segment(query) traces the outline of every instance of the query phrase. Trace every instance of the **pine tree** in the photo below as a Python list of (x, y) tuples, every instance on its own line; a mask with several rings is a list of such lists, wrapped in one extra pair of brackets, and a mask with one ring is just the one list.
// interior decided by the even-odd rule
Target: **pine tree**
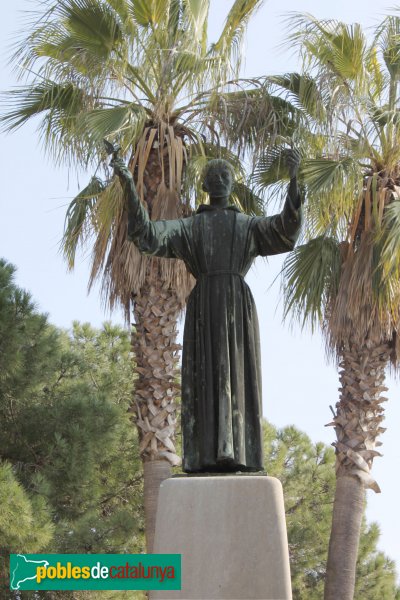
[(21, 462), (11, 460), (7, 452), (3, 452), (6, 438), (8, 438), (10, 446), (17, 441), (25, 446), (25, 464), (33, 464), (37, 461), (34, 452), (26, 440), (22, 440), (20, 431), (15, 425), (16, 412), (29, 396), (30, 392), (50, 371), (56, 345), (56, 335), (55, 330), (47, 326), (45, 317), (37, 313), (29, 295), (15, 286), (13, 279), (15, 268), (0, 259), (0, 447), (0, 591), (8, 595), (7, 588), (1, 587), (8, 578), (8, 557), (11, 552), (36, 552), (49, 543), (53, 532), (50, 509), (43, 497), (33, 494), (20, 483), (18, 475), (25, 465)]
[(378, 525), (375, 522), (367, 526), (364, 518), (362, 526), (362, 533), (360, 541), (356, 577), (355, 600), (400, 600), (400, 589), (396, 584), (396, 576), (395, 563), (387, 557), (384, 553), (377, 550), (377, 544), (380, 534)]
[(264, 448), (266, 469), (269, 475), (276, 477), (282, 482), (284, 493), (293, 593), (294, 600), (320, 600), (322, 592), (330, 527), (330, 522), (335, 480), (334, 469), (334, 451), (321, 443), (313, 444), (307, 435), (292, 426), (279, 430), (265, 423), (264, 436), (265, 443)]
[[(131, 425), (128, 411), (133, 367), (128, 332), (106, 323), (100, 331), (74, 322), (72, 332), (58, 331), (36, 309), (29, 295), (13, 283), (13, 266), (0, 261), (0, 400), (0, 459), (7, 462), (0, 463), (0, 499), (3, 508), (0, 518), (1, 552), (6, 559), (3, 564), (4, 576), (8, 569), (8, 554), (18, 552), (124, 553), (142, 551), (143, 545), (142, 475), (138, 453), (137, 435)], [(24, 592), (24, 598), (97, 598), (99, 594), (58, 592), (41, 594)], [(7, 588), (8, 578), (4, 577), (3, 597), (8, 599), (12, 593)], [(126, 598), (125, 593), (104, 593), (104, 598)], [(142, 596), (131, 592), (129, 598)]]
[[(284, 493), (293, 593), (293, 600), (321, 600), (323, 595), (333, 502), (335, 491), (335, 454), (332, 448), (322, 443), (313, 443), (306, 434), (291, 426), (278, 430), (268, 423), (264, 423), (264, 434), (265, 467), (269, 475), (279, 478), (282, 483)], [(367, 525), (364, 517), (357, 566), (357, 584), (354, 600), (400, 600), (400, 589), (396, 584), (395, 563), (376, 548), (379, 537), (379, 526), (375, 523)]]

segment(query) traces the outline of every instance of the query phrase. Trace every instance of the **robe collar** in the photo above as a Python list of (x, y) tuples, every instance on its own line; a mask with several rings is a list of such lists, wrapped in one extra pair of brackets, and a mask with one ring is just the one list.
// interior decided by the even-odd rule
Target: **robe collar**
[(229, 205), (225, 207), (222, 208), (210, 205), (211, 204), (201, 204), (197, 210), (196, 214), (202, 213), (200, 212), (213, 211), (232, 210), (240, 213), (241, 212), (239, 208), (237, 206), (233, 205)]

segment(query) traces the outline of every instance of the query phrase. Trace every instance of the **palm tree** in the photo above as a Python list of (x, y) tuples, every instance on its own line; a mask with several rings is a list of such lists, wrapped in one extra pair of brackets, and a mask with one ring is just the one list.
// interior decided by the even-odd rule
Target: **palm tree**
[[(400, 236), (400, 124), (398, 100), (398, 85), (400, 77), (400, 18), (396, 15), (387, 16), (376, 30), (373, 41), (369, 43), (359, 24), (349, 25), (331, 20), (321, 22), (309, 15), (291, 14), (293, 31), (290, 39), (299, 46), (304, 60), (304, 74), (276, 78), (276, 83), (289, 94), (301, 84), (308, 89), (306, 104), (319, 110), (309, 111), (309, 130), (300, 143), (304, 155), (302, 177), (308, 195), (307, 226), (302, 244), (286, 259), (282, 270), (286, 317), (290, 313), (304, 325), (321, 325), (329, 353), (337, 359), (340, 376), (339, 400), (333, 410), (332, 425), (336, 433), (336, 489), (325, 585), (325, 600), (352, 600), (354, 592), (355, 571), (366, 488), (381, 491), (371, 474), (373, 459), (381, 455), (377, 449), (381, 444), (379, 437), (385, 430), (382, 426), (386, 368), (390, 365), (397, 370), (399, 362)], [(280, 178), (279, 168), (280, 146), (264, 155), (255, 172), (256, 184), (265, 187)]]
[(102, 139), (117, 140), (133, 174), (139, 194), (152, 219), (181, 217), (190, 214), (194, 207), (194, 199), (204, 200), (198, 181), (206, 159), (217, 156), (227, 158), (234, 164), (239, 176), (233, 199), (246, 211), (260, 213), (259, 199), (244, 185), (244, 173), (238, 155), (290, 126), (297, 113), (296, 107), (270, 95), (264, 81), (238, 81), (240, 66), (240, 43), (249, 20), (263, 0), (235, 0), (217, 42), (209, 45), (207, 38), (209, 0), (62, 0), (46, 3), (47, 9), (34, 17), (27, 36), (18, 43), (13, 59), (22, 77), (28, 73), (27, 83), (8, 93), (9, 105), (2, 119), (4, 128), (13, 131), (35, 116), (40, 119), (40, 134), (47, 152), (58, 163), (95, 169), (90, 182), (72, 202), (67, 210), (63, 249), (69, 267), (73, 268), (78, 247), (86, 245), (93, 249), (89, 288), (97, 278), (101, 278), (103, 297), (112, 307), (121, 303), (128, 320), (132, 302), (135, 323), (132, 341), (137, 376), (131, 409), (138, 429), (144, 467), (147, 546), (151, 550), (159, 483), (171, 474), (171, 466), (180, 464), (175, 445), (179, 347), (176, 342), (177, 321), (193, 282), (182, 263), (141, 256), (134, 245), (126, 242), (127, 214), (121, 186), (109, 169)]

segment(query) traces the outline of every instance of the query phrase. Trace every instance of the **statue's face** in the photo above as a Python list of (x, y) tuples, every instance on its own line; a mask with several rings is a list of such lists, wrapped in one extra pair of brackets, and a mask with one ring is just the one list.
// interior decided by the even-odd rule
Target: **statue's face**
[(232, 191), (233, 179), (231, 171), (228, 166), (220, 165), (209, 169), (205, 178), (203, 186), (204, 190), (208, 192), (211, 198), (228, 197)]

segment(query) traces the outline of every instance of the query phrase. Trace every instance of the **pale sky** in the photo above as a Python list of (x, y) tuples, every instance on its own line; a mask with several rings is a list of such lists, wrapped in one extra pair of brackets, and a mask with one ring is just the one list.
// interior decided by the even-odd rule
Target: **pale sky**
[[(97, 327), (110, 316), (101, 307), (97, 288), (87, 297), (88, 259), (81, 257), (73, 274), (68, 273), (59, 252), (59, 242), (62, 235), (66, 206), (87, 181), (87, 175), (78, 176), (63, 169), (56, 169), (42, 153), (34, 123), (10, 135), (1, 135), (0, 170), (4, 191), (0, 200), (0, 255), (18, 267), (17, 283), (31, 292), (39, 307), (55, 325), (68, 328), (73, 320), (87, 321)], [(282, 324), (279, 281), (269, 288), (279, 273), (283, 258), (279, 256), (268, 260), (258, 259), (247, 278), (258, 308), (261, 336), (264, 416), (278, 427), (293, 424), (308, 434), (314, 442), (321, 441), (330, 444), (334, 439), (333, 429), (323, 425), (331, 421), (330, 405), (334, 406), (338, 399), (338, 379), (336, 369), (326, 362), (322, 336)], [(247, 33), (245, 76), (282, 73), (298, 68), (297, 57), (280, 46), (285, 38), (284, 19), (290, 11), (310, 12), (319, 18), (334, 18), (348, 22), (357, 21), (367, 28), (375, 24), (392, 4), (379, 0), (338, 0), (334, 3), (314, 0), (269, 0), (251, 22)], [(400, 566), (400, 520), (398, 516), (400, 445), (398, 441), (400, 422), (400, 384), (388, 378), (389, 402), (385, 403), (387, 432), (381, 438), (384, 457), (375, 459), (373, 473), (383, 493), (367, 492), (367, 518), (379, 523), (382, 533), (379, 547)], [(40, 6), (39, 0), (14, 0), (3, 5), (0, 26), (1, 54), (0, 91), (15, 85), (15, 79), (7, 62), (13, 35), (20, 27), (22, 11)], [(215, 37), (233, 0), (211, 0), (211, 38)], [(113, 322), (123, 323), (122, 314), (116, 312), (110, 317)]]

